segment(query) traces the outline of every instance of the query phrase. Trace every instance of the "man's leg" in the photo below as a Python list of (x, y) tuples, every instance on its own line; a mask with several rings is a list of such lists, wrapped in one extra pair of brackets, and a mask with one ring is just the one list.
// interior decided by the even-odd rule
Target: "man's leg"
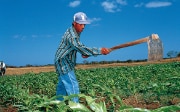
[[(67, 94), (66, 90), (63, 83), (61, 79), (61, 75), (59, 75), (58, 78), (58, 82), (56, 90), (56, 95), (58, 96), (59, 95), (66, 96)], [(60, 97), (56, 99), (62, 101), (65, 99), (61, 97)]]
[(1, 68), (1, 75), (3, 76), (5, 73), (5, 69), (3, 68)]
[(5, 74), (6, 69), (4, 68), (2, 70), (4, 76)]
[[(68, 95), (75, 94), (79, 94), (79, 85), (75, 75), (74, 71), (72, 71), (64, 75), (61, 75), (61, 78), (64, 85), (66, 89), (66, 91)], [(72, 99), (72, 101), (78, 103), (79, 101), (78, 97), (76, 97)]]

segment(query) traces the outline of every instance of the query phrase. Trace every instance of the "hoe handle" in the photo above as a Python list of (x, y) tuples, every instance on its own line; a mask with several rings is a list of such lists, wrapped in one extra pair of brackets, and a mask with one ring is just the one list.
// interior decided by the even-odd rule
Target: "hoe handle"
[(149, 36), (141, 39), (140, 39), (130, 42), (129, 42), (115, 46), (109, 49), (111, 51), (122, 48), (135, 45), (145, 42), (147, 42), (149, 40)]

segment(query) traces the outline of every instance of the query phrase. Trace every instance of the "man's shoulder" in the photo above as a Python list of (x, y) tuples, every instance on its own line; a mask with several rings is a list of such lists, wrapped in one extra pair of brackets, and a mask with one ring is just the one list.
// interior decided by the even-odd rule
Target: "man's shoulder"
[(73, 27), (74, 26), (72, 26), (68, 28), (64, 35), (65, 38), (78, 38), (78, 35)]

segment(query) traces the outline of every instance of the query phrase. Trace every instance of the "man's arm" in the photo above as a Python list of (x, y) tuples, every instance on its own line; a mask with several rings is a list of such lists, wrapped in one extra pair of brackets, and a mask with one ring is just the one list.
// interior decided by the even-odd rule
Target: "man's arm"
[(91, 48), (87, 47), (80, 42), (78, 38), (74, 37), (73, 37), (69, 39), (69, 43), (70, 42), (72, 47), (74, 47), (74, 49), (75, 49), (83, 55), (86, 56), (92, 56), (93, 55), (94, 56), (103, 54), (101, 52), (101, 48), (97, 49), (99, 48)]

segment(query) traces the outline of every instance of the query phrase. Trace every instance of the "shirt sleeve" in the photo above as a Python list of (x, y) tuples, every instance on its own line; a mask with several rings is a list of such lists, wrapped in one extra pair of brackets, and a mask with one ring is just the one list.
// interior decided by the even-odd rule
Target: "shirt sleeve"
[(94, 56), (101, 55), (101, 50), (99, 50), (102, 48), (99, 48), (99, 49), (94, 47), (92, 48), (87, 47), (81, 43), (78, 37), (71, 37), (73, 38), (69, 38), (69, 41), (72, 47), (78, 51), (80, 53), (84, 55), (90, 56)]

